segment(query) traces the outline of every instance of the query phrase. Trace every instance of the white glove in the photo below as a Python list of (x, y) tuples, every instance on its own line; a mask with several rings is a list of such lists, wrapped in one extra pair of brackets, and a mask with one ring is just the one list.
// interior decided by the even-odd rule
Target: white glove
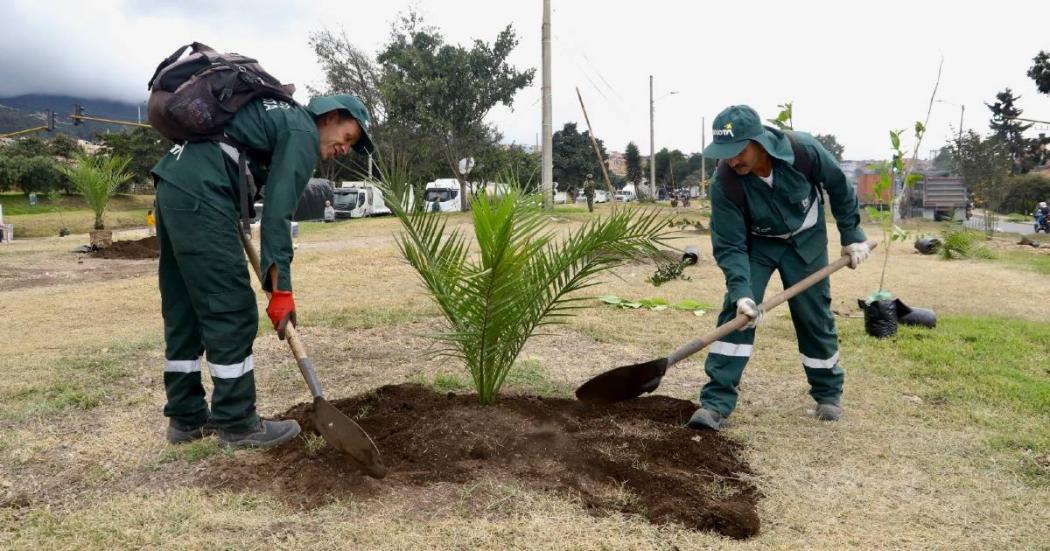
[(763, 310), (750, 298), (741, 298), (736, 303), (738, 315), (744, 315), (751, 319), (743, 328), (742, 326), (741, 331), (753, 329), (759, 324), (764, 314)]
[(859, 242), (842, 247), (842, 256), (846, 256), (850, 257), (849, 266), (852, 269), (856, 269), (858, 265), (869, 258), (871, 254), (871, 250), (869, 246), (866, 242)]

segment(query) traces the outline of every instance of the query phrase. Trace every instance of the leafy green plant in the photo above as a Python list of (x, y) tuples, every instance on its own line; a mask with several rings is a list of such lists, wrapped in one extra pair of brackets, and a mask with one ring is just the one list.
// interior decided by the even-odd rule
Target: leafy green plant
[(767, 119), (767, 121), (780, 130), (793, 130), (793, 102), (787, 102), (784, 104), (777, 105), (781, 110), (775, 119)]
[(629, 261), (653, 256), (668, 231), (663, 217), (654, 210), (614, 209), (609, 215), (592, 219), (560, 240), (555, 230), (548, 227), (541, 196), (525, 193), (511, 175), (505, 178), (512, 188), (503, 196), (491, 198), (478, 195), (472, 203), (473, 240), (459, 230), (446, 227), (447, 217), (423, 212), (408, 212), (398, 204), (390, 204), (404, 231), (396, 238), (403, 257), (414, 268), (444, 316), (449, 330), (436, 338), (446, 346), (438, 353), (462, 359), (470, 373), (482, 404), (492, 404), (524, 344), (541, 326), (563, 322), (587, 298), (575, 296), (579, 291), (595, 285), (598, 274)]
[(980, 233), (968, 229), (959, 224), (951, 224), (942, 229), (942, 244), (939, 253), (943, 259), (950, 260), (964, 258), (990, 258), (994, 257), (991, 250), (982, 244), (983, 237)]
[(613, 295), (605, 295), (598, 298), (599, 301), (614, 307), (622, 309), (646, 309), (656, 311), (661, 311), (671, 309), (683, 311), (692, 311), (694, 315), (701, 316), (713, 306), (691, 299), (686, 299), (678, 303), (672, 304), (664, 298), (647, 298), (635, 300), (626, 299)]
[[(880, 177), (874, 188), (876, 205), (867, 207), (866, 210), (871, 220), (879, 224), (882, 234), (883, 261), (878, 288), (867, 298), (869, 302), (892, 298), (892, 294), (885, 288), (885, 278), (890, 256), (891, 245), (895, 241), (904, 241), (910, 237), (910, 233), (899, 227), (895, 222), (898, 216), (901, 197), (893, 192), (894, 184), (898, 177), (904, 189), (909, 189), (923, 177), (912, 173), (916, 163), (920, 146), (924, 137), (941, 78), (943, 63), (942, 57), (938, 70), (937, 76), (929, 102), (925, 121), (916, 121), (914, 125), (914, 144), (910, 163), (905, 163), (901, 137), (905, 130), (893, 130), (889, 132), (893, 156), (891, 162), (880, 167)], [(888, 191), (891, 198), (888, 206), (884, 198)]]
[(110, 199), (119, 187), (131, 179), (132, 175), (125, 170), (131, 159), (117, 156), (74, 154), (74, 165), (61, 167), (63, 172), (73, 185), (74, 189), (82, 194), (95, 215), (94, 230), (105, 230), (103, 220)]

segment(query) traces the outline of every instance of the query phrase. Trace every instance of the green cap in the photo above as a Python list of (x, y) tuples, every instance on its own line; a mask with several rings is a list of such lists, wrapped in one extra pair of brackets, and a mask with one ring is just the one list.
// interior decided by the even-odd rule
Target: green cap
[(760, 117), (754, 109), (745, 105), (735, 105), (727, 108), (717, 115), (713, 124), (713, 141), (703, 151), (703, 156), (721, 159), (728, 159), (736, 156), (744, 149), (749, 141), (755, 141), (762, 145), (769, 154), (788, 162), (794, 162), (794, 157), (790, 145), (785, 136), (762, 125)]
[(363, 103), (353, 95), (340, 94), (342, 95), (320, 96), (312, 98), (307, 106), (307, 110), (316, 118), (334, 110), (342, 110), (348, 112), (359, 124), (362, 130), (362, 136), (352, 148), (360, 154), (368, 155), (375, 149), (370, 136), (368, 111)]

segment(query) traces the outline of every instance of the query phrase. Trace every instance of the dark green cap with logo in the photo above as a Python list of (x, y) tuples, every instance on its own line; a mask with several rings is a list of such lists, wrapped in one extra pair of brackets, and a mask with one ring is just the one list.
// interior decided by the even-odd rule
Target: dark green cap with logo
[(370, 136), (369, 121), (369, 115), (366, 107), (359, 99), (351, 95), (342, 94), (329, 96), (320, 96), (312, 98), (306, 108), (314, 117), (319, 117), (334, 110), (344, 110), (358, 122), (362, 132), (361, 138), (352, 148), (360, 154), (368, 155), (375, 149)]
[(735, 105), (727, 108), (718, 114), (713, 123), (713, 140), (703, 151), (703, 156), (721, 159), (729, 159), (738, 155), (746, 146), (749, 141), (758, 142), (770, 155), (792, 163), (794, 159), (790, 144), (782, 133), (776, 132), (762, 125), (759, 115), (753, 108), (745, 105)]

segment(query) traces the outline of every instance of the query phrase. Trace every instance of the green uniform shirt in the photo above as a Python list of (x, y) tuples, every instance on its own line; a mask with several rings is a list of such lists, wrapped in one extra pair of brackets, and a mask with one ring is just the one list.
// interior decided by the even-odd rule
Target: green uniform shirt
[[(319, 135), (312, 116), (303, 107), (272, 99), (262, 99), (251, 102), (240, 110), (226, 128), (226, 134), (250, 150), (249, 164), (257, 186), (265, 185), (265, 206), (263, 210), (261, 232), (261, 268), (264, 275), (275, 265), (278, 275), (277, 288), (292, 291), (290, 269), (293, 256), (290, 222), (299, 198), (308, 182), (319, 156)], [(198, 142), (175, 146), (152, 170), (156, 176), (205, 202), (211, 197), (229, 195), (238, 176), (236, 163), (213, 142)], [(269, 278), (264, 277), (263, 288), (272, 291)], [(230, 223), (236, 223), (236, 214), (232, 213)], [(239, 199), (234, 196), (234, 204), (239, 206)]]
[[(752, 298), (749, 257), (753, 255), (767, 256), (774, 265), (786, 248), (793, 247), (806, 262), (811, 262), (827, 249), (827, 234), (821, 196), (812, 183), (793, 166), (792, 159), (773, 158), (773, 188), (752, 173), (739, 177), (745, 193), (751, 218), (751, 228), (745, 227), (745, 215), (725, 193), (716, 174), (710, 188), (712, 205), (711, 226), (714, 257), (725, 275), (728, 293), (732, 302), (744, 297)], [(847, 180), (831, 154), (813, 136), (796, 131), (793, 136), (810, 156), (814, 171), (827, 194), (843, 245), (865, 241), (865, 235), (860, 226), (859, 206), (854, 188)]]

